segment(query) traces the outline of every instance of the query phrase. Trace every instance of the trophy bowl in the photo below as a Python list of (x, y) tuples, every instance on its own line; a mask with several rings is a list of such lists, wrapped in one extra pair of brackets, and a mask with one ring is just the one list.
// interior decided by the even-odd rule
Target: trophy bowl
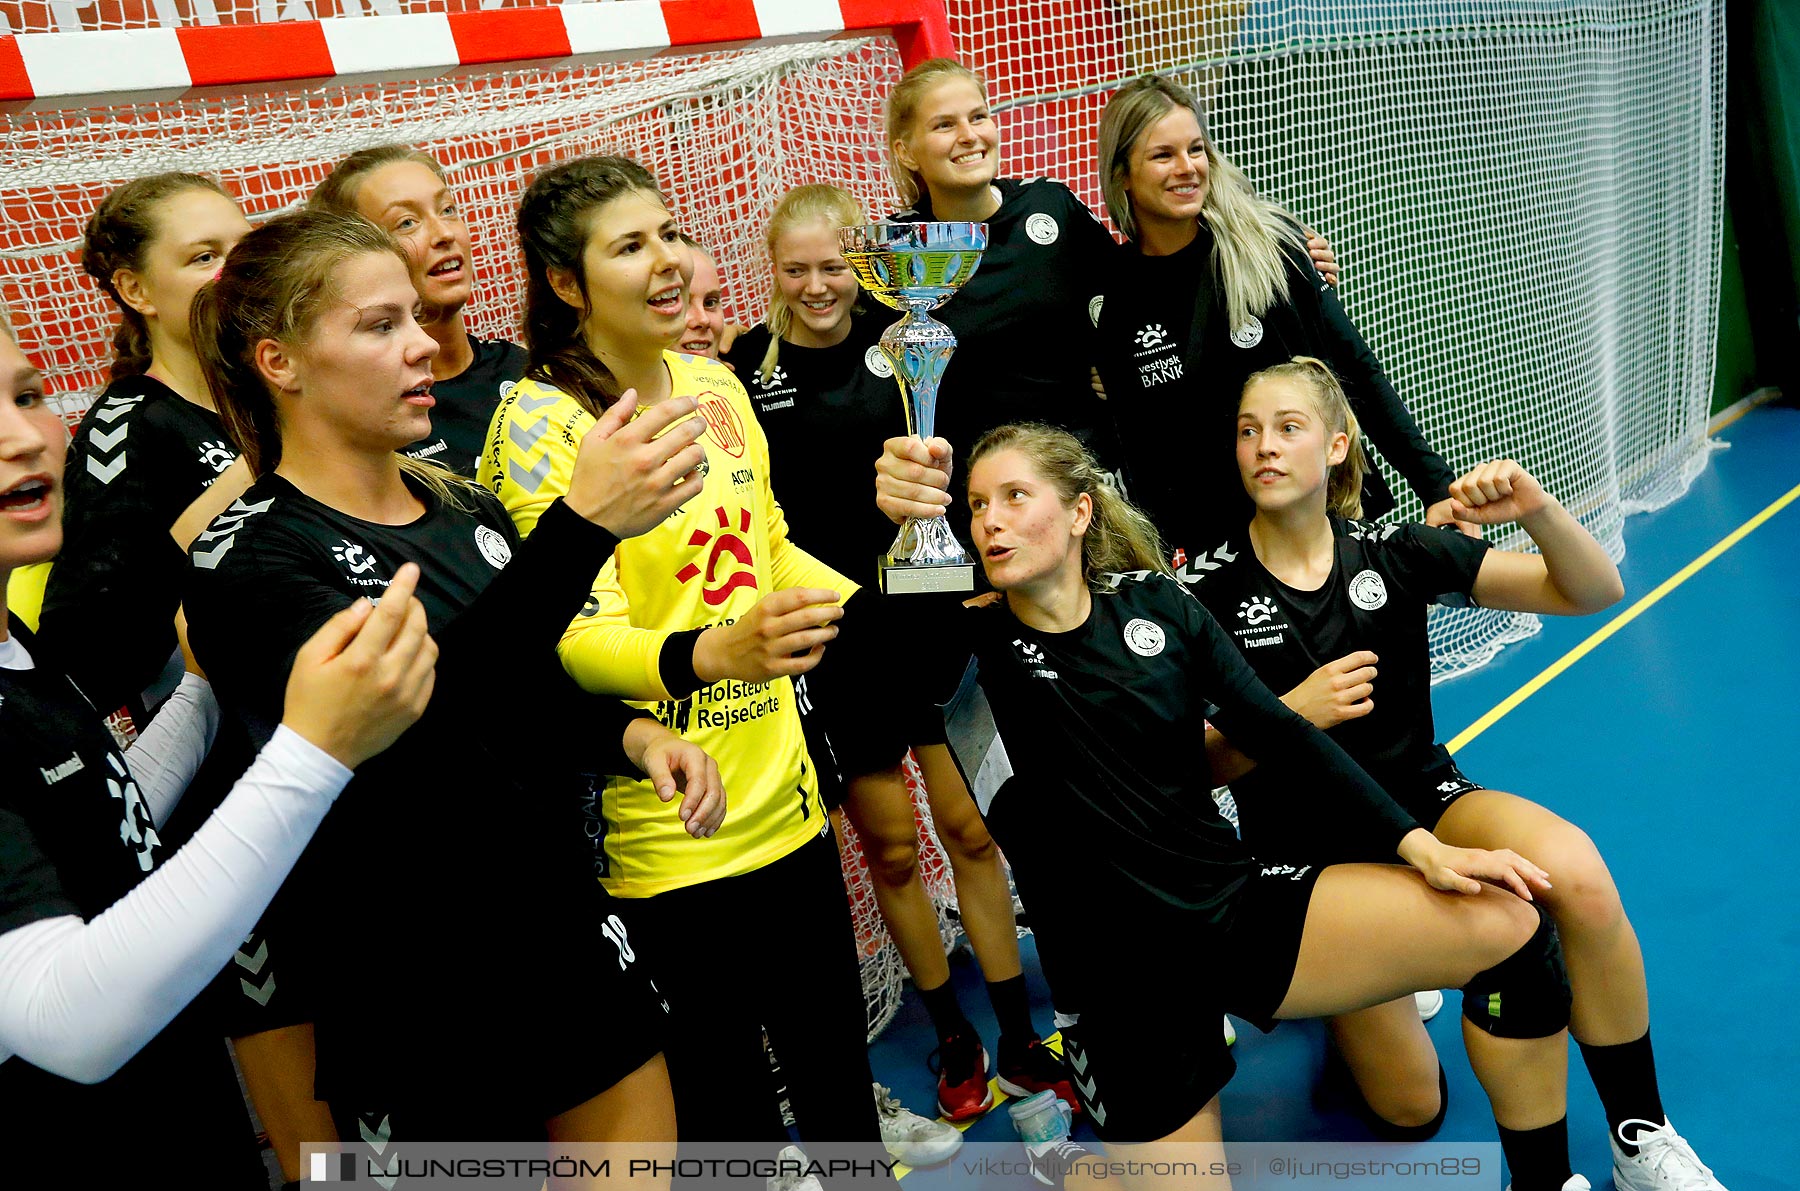
[[(925, 439), (933, 435), (939, 383), (957, 342), (951, 330), (928, 314), (954, 295), (976, 270), (987, 242), (987, 225), (969, 222), (879, 223), (839, 229), (840, 251), (868, 294), (904, 314), (882, 334), (879, 346), (891, 365), (902, 396), (909, 433)], [(908, 519), (877, 567), (882, 590), (888, 594), (972, 590), (974, 564), (952, 534), (946, 517)]]

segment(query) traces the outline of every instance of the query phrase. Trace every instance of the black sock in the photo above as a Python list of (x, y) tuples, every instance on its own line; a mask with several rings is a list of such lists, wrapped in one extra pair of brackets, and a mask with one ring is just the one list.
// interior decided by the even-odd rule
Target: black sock
[(1519, 1132), (1499, 1126), (1499, 1135), (1505, 1157), (1511, 1170), (1513, 1191), (1559, 1191), (1573, 1174), (1568, 1155), (1567, 1122), (1565, 1117), (1548, 1126)]
[(949, 980), (935, 989), (919, 989), (921, 998), (930, 1017), (940, 1041), (946, 1040), (958, 1033), (974, 1033), (973, 1028), (962, 1011), (953, 985)]
[(1002, 1045), (1010, 1041), (1015, 1045), (1022, 1045), (1039, 1037), (1031, 1022), (1027, 989), (1024, 976), (1020, 975), (998, 982), (986, 982), (987, 992), (998, 1023)]
[(1645, 1120), (1660, 1125), (1667, 1118), (1660, 1098), (1649, 1032), (1636, 1041), (1608, 1046), (1591, 1046), (1585, 1043), (1578, 1044), (1608, 1120), (1615, 1141), (1627, 1155), (1635, 1156), (1637, 1149), (1619, 1136), (1619, 1125), (1628, 1120)]

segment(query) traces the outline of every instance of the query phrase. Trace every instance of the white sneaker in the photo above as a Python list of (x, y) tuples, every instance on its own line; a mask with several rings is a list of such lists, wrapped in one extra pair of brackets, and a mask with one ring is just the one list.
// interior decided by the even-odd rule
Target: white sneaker
[(781, 1149), (776, 1156), (779, 1172), (766, 1178), (766, 1191), (824, 1191), (823, 1185), (815, 1173), (805, 1173), (811, 1162), (798, 1146), (790, 1145)]
[[(1585, 1177), (1579, 1174), (1574, 1174), (1561, 1186), (1561, 1191), (1591, 1191), (1591, 1184)], [(1505, 1191), (1512, 1191), (1512, 1184), (1508, 1183)]]
[[(1699, 1158), (1689, 1143), (1677, 1133), (1666, 1118), (1660, 1125), (1640, 1119), (1621, 1122), (1618, 1135), (1610, 1137), (1614, 1160), (1614, 1183), (1618, 1191), (1726, 1191), (1710, 1169)], [(1627, 1155), (1619, 1145), (1626, 1129), (1637, 1126), (1632, 1143), (1639, 1151), (1635, 1156)]]
[(1445, 1000), (1442, 990), (1433, 989), (1414, 993), (1415, 1002), (1421, 1021), (1430, 1022), (1443, 1008)]
[(1223, 1035), (1225, 1044), (1228, 1046), (1234, 1045), (1237, 1039), (1237, 1034), (1233, 1023), (1228, 1015), (1223, 1018)]
[(964, 1140), (961, 1132), (948, 1123), (925, 1118), (906, 1109), (884, 1084), (874, 1083), (873, 1088), (884, 1146), (893, 1158), (912, 1167), (929, 1167), (948, 1161), (960, 1148)]

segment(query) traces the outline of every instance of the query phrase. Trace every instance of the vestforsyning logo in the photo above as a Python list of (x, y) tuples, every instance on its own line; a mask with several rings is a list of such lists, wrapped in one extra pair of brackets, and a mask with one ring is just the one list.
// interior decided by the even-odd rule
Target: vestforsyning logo
[(357, 1177), (356, 1158), (355, 1153), (341, 1153), (335, 1154), (315, 1152), (310, 1157), (307, 1181), (318, 1182), (355, 1181)]

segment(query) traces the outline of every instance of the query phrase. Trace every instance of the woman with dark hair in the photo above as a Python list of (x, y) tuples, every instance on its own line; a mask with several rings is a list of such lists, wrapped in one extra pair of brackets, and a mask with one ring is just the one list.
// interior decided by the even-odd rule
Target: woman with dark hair
[(197, 174), (167, 173), (134, 180), (108, 194), (87, 222), (82, 251), (82, 267), (120, 311), (110, 383), (85, 416), (71, 449), (67, 478), (64, 546), (49, 574), (37, 627), (62, 650), (58, 660), (100, 707), (143, 709), (139, 698), (169, 666), (176, 650), (175, 625), (158, 611), (167, 602), (159, 596), (179, 589), (181, 560), (168, 535), (177, 518), (237, 457), (206, 386), (188, 325), (194, 293), (218, 272), (227, 254), (251, 227), (236, 202), (216, 181)]
[[(362, 599), (334, 615), (295, 651), (291, 668), (271, 678), (280, 691), (279, 727), (212, 816), (185, 845), (175, 849), (160, 835), (205, 752), (219, 714), (206, 680), (190, 672), (126, 755), (118, 751), (93, 703), (52, 662), (54, 644), (28, 631), (0, 601), (0, 1099), (5, 1105), (9, 1174), (25, 1184), (48, 1185), (91, 1148), (96, 1121), (121, 1153), (148, 1154), (177, 1138), (205, 1163), (211, 1186), (267, 1187), (229, 1059), (203, 1016), (182, 1011), (229, 957), (320, 825), (355, 769), (418, 719), (431, 690), (435, 652), (412, 589), (417, 573), (408, 568), (379, 608)], [(61, 505), (66, 433), (45, 399), (43, 378), (19, 349), (0, 313), (0, 591), (15, 568), (52, 557), (62, 537)], [(141, 591), (140, 597), (174, 622), (173, 589)]]
[[(498, 410), (479, 473), (530, 542), (546, 531), (545, 510), (569, 487), (577, 443), (599, 419), (666, 419), (670, 405), (700, 408), (680, 429), (701, 434), (706, 460), (695, 497), (680, 513), (595, 562), (587, 604), (568, 623), (560, 647), (564, 667), (585, 690), (631, 700), (716, 758), (732, 793), (732, 818), (701, 848), (690, 847), (645, 782), (613, 778), (597, 794), (596, 864), (606, 889), (631, 907), (627, 915), (675, 1015), (667, 1051), (684, 1139), (779, 1142), (786, 1134), (770, 1092), (763, 1029), (779, 1058), (794, 1114), (808, 1143), (872, 1143), (880, 1140), (866, 1049), (866, 1019), (853, 932), (816, 767), (805, 746), (792, 678), (815, 667), (858, 587), (796, 546), (772, 492), (768, 444), (740, 381), (717, 360), (670, 351), (684, 332), (692, 258), (650, 172), (625, 157), (587, 157), (553, 166), (535, 177), (521, 201), (518, 224), (527, 270), (526, 311), (530, 369)], [(695, 921), (710, 924), (709, 946), (690, 946), (686, 934)], [(735, 973), (732, 996), (717, 996), (719, 971)], [(862, 637), (877, 649), (881, 633), (865, 622)]]
[(401, 143), (362, 149), (339, 161), (314, 190), (307, 203), (313, 208), (360, 215), (389, 231), (406, 252), (423, 309), (421, 323), (440, 348), (432, 363), (434, 400), (430, 434), (402, 450), (410, 458), (431, 460), (471, 477), (494, 410), (502, 396), (524, 373), (525, 353), (518, 345), (502, 339), (484, 340), (466, 331), (464, 312), (475, 285), (470, 229), (441, 163), (434, 156)]
[[(567, 496), (544, 512), (539, 540), (523, 547), (493, 498), (446, 469), (396, 453), (428, 429), (435, 341), (421, 328), (411, 262), (385, 231), (358, 217), (311, 210), (272, 221), (246, 238), (195, 304), (194, 327), (209, 387), (258, 479), (193, 545), (186, 603), (195, 655), (211, 674), (228, 717), (255, 741), (268, 732), (277, 702), (272, 679), (310, 628), (362, 594), (381, 592), (409, 561), (421, 569), (417, 591), (440, 649), (436, 696), (422, 722), (354, 779), (365, 795), (335, 824), (280, 899), (306, 908), (276, 918), (318, 1015), (318, 1089), (345, 1137), (667, 1142), (673, 1135), (659, 999), (580, 849), (579, 774), (643, 770), (659, 798), (680, 798), (683, 821), (696, 837), (716, 827), (725, 809), (715, 770), (704, 753), (612, 700), (585, 698), (561, 673), (553, 649), (600, 562), (620, 539), (661, 523), (691, 491), (700, 455), (686, 427), (650, 441), (688, 409), (681, 402), (630, 427), (614, 416), (583, 439)], [(491, 714), (495, 696), (532, 701), (531, 737), (517, 741)], [(480, 867), (478, 881), (453, 870), (465, 855)], [(346, 944), (380, 962), (344, 962)]]

